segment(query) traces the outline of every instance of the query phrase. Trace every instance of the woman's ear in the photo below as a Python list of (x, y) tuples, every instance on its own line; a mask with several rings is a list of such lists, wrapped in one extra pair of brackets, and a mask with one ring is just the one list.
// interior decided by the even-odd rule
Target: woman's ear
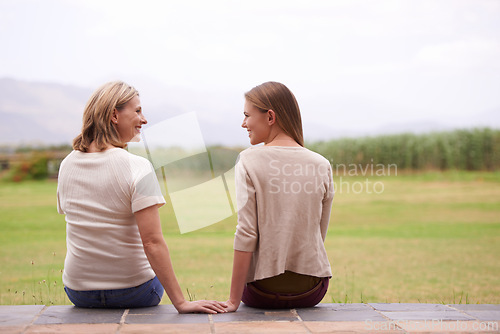
[(119, 123), (118, 122), (118, 113), (116, 107), (113, 111), (112, 117), (111, 118), (111, 122), (115, 124)]
[(270, 109), (269, 111), (268, 109), (268, 123), (269, 125), (273, 125), (276, 121), (276, 115), (274, 111)]

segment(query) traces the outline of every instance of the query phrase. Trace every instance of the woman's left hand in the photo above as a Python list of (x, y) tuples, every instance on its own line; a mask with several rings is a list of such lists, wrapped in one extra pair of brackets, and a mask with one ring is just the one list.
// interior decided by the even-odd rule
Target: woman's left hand
[(231, 300), (227, 300), (224, 304), (226, 308), (226, 312), (234, 312), (239, 308), (240, 302), (231, 302)]

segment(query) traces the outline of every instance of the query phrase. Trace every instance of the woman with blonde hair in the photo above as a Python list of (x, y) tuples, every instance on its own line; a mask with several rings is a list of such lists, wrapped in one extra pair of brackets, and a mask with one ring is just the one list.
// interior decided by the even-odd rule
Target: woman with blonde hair
[(127, 143), (140, 134), (141, 128), (147, 121), (143, 114), (138, 91), (124, 82), (118, 81), (104, 84), (92, 94), (84, 110), (82, 131), (73, 141), (73, 150), (60, 165), (57, 193), (58, 212), (66, 215), (67, 251), (63, 274), (63, 281), (68, 298), (77, 306), (92, 308), (132, 308), (158, 305), (165, 290), (171, 301), (179, 313), (196, 312), (216, 313), (225, 311), (221, 303), (213, 301), (186, 301), (175, 276), (168, 249), (162, 233), (158, 209), (165, 203), (154, 171), (150, 162), (123, 149)]
[(248, 131), (251, 145), (265, 144), (251, 147), (240, 153), (236, 168), (236, 187), (238, 214), (238, 223), (235, 235), (233, 272), (229, 299), (226, 303), (228, 311), (235, 311), (242, 300), (247, 306), (261, 308), (287, 308), (310, 307), (320, 302), (327, 291), (331, 270), (324, 244), (330, 217), (333, 194), (332, 173), (330, 163), (320, 155), (304, 148), (300, 110), (294, 95), (285, 85), (275, 82), (266, 82), (245, 93), (244, 120), (241, 126)]

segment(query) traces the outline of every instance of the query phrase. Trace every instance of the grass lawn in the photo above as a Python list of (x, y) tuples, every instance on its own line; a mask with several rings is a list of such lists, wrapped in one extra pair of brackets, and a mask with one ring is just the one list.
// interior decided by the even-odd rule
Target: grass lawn
[[(335, 178), (337, 189), (326, 246), (333, 271), (333, 275), (328, 293), (322, 302), (407, 302), (448, 303), (500, 303), (500, 173), (450, 172), (443, 173), (433, 172), (400, 174), (393, 176), (364, 178), (343, 176)], [(0, 304), (70, 304), (64, 293), (61, 278), (65, 252), (65, 224), (63, 215), (57, 215), (55, 200), (56, 183), (52, 180), (42, 182), (0, 183)], [(160, 209), (164, 234), (170, 249), (176, 272), (186, 297), (209, 299), (226, 300), (229, 289), (232, 260), (232, 246), (236, 220), (234, 216), (204, 229), (180, 235), (171, 206), (167, 205)], [(161, 303), (169, 303), (168, 297)]]

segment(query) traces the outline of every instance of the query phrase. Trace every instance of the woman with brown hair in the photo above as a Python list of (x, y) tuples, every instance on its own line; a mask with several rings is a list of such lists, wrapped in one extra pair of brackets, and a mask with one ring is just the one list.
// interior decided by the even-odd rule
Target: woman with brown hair
[(161, 300), (164, 290), (179, 313), (197, 312), (216, 313), (225, 311), (221, 303), (213, 301), (186, 301), (178, 284), (169, 255), (169, 250), (163, 237), (158, 210), (165, 202), (151, 164), (148, 160), (130, 153), (123, 149), (134, 137), (140, 135), (141, 127), (148, 122), (143, 115), (138, 91), (126, 83), (118, 81), (105, 84), (93, 93), (84, 110), (82, 131), (73, 142), (73, 150), (60, 165), (57, 193), (58, 212), (66, 215), (67, 251), (63, 274), (63, 281), (67, 295), (76, 306), (92, 308), (127, 308), (156, 306)]
[(247, 306), (262, 308), (287, 308), (310, 307), (320, 302), (327, 291), (331, 270), (324, 244), (330, 217), (334, 191), (330, 163), (320, 155), (304, 148), (300, 110), (293, 94), (285, 85), (275, 82), (267, 82), (254, 88), (245, 94), (244, 117), (242, 127), (248, 130), (251, 145), (265, 144), (251, 147), (241, 152), (236, 167), (236, 187), (238, 214), (238, 223), (235, 235), (233, 272), (229, 299), (226, 303), (228, 311), (235, 311), (242, 300)]

